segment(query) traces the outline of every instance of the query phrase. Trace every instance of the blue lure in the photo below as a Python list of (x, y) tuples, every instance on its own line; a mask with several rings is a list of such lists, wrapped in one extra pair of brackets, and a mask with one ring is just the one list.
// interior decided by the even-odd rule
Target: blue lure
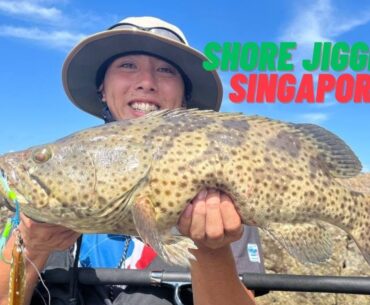
[(8, 195), (8, 199), (12, 201), (14, 203), (15, 207), (15, 215), (11, 218), (8, 219), (6, 223), (0, 238), (0, 259), (8, 263), (5, 259), (3, 255), (3, 252), (5, 245), (11, 234), (14, 229), (17, 228), (20, 222), (20, 211), (19, 202), (16, 195), (14, 191), (10, 189), (6, 179), (2, 173), (0, 173), (0, 182), (2, 186), (5, 190)]

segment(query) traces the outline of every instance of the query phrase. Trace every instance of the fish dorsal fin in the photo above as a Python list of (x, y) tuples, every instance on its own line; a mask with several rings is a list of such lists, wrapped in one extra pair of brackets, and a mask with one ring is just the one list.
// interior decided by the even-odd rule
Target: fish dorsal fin
[(308, 137), (315, 145), (324, 158), (330, 173), (333, 177), (342, 178), (349, 178), (358, 175), (362, 169), (361, 163), (349, 146), (341, 139), (336, 135), (329, 131), (319, 126), (312, 124), (292, 124), (299, 132), (304, 134), (306, 138)]
[(177, 117), (180, 119), (182, 117), (191, 115), (200, 117), (205, 118), (209, 117), (212, 118), (220, 117), (221, 118), (240, 118), (247, 119), (247, 116), (242, 113), (236, 112), (217, 112), (213, 110), (207, 109), (189, 108), (191, 109), (181, 108), (174, 109), (164, 109), (156, 111), (150, 112), (144, 116), (143, 116), (134, 120), (161, 117), (165, 118), (168, 117), (174, 118)]
[[(331, 132), (319, 126), (312, 124), (288, 124), (296, 130), (298, 135), (302, 135), (311, 142), (323, 158), (323, 160), (327, 167), (327, 169), (332, 176), (338, 178), (349, 178), (357, 175), (362, 171), (362, 166), (358, 158), (347, 144), (337, 136)], [(190, 116), (195, 117), (199, 116), (201, 120), (216, 119), (216, 118), (234, 120), (248, 120), (248, 122), (254, 121), (257, 124), (266, 125), (274, 122), (280, 124), (286, 124), (282, 122), (263, 117), (255, 116), (246, 116), (241, 113), (222, 113), (211, 110), (188, 109), (180, 108), (179, 109), (154, 111), (138, 119), (158, 118), (181, 120), (185, 117)]]

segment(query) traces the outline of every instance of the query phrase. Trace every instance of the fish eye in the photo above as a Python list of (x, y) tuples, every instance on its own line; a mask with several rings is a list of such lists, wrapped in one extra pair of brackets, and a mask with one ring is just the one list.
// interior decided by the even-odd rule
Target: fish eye
[(52, 153), (50, 149), (46, 147), (42, 148), (38, 148), (33, 151), (32, 156), (33, 160), (37, 163), (43, 163), (47, 161), (52, 157)]

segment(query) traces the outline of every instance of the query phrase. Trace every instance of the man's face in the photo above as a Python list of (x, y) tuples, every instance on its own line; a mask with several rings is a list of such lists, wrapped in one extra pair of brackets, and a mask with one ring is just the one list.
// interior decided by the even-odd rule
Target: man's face
[(181, 75), (175, 67), (163, 60), (147, 55), (127, 55), (114, 60), (107, 70), (105, 76), (101, 89), (103, 99), (107, 104), (115, 120), (135, 118), (144, 115), (149, 112), (161, 109), (172, 109), (181, 107), (184, 97), (184, 84)]

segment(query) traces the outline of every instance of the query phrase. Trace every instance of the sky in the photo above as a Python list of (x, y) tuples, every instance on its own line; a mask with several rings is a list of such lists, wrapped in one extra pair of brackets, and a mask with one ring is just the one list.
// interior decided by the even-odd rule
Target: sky
[[(0, 0), (0, 103), (1, 109), (0, 154), (50, 142), (76, 131), (101, 124), (102, 121), (78, 110), (68, 99), (63, 90), (61, 79), (61, 68), (68, 53), (74, 45), (84, 37), (104, 30), (128, 16), (155, 16), (175, 24), (183, 30), (191, 46), (203, 52), (208, 42), (215, 41), (221, 44), (225, 42), (255, 43), (293, 41), (299, 46), (294, 51), (293, 61), (297, 61), (312, 56), (313, 41), (346, 42), (350, 44), (360, 41), (370, 44), (369, 38), (370, 26), (370, 2), (366, 0), (261, 0), (257, 1), (239, 0), (220, 1), (216, 0), (157, 1), (149, 0), (134, 1), (130, 0), (16, 0)], [(234, 92), (230, 85), (230, 78), (236, 73), (219, 71), (224, 87), (222, 111), (242, 112), (248, 115), (255, 114), (290, 122), (318, 124), (341, 137), (353, 150), (363, 164), (364, 171), (370, 171), (370, 103), (355, 104), (351, 102), (345, 104), (337, 103), (334, 94), (327, 94), (324, 104), (288, 104), (276, 103), (249, 104), (245, 103), (235, 104), (230, 101), (228, 94)], [(303, 73), (297, 64), (294, 74), (298, 77)]]

